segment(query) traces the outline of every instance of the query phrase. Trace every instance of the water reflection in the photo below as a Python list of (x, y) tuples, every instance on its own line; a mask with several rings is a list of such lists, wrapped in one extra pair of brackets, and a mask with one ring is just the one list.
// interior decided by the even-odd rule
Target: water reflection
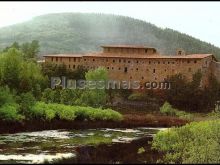
[(75, 148), (84, 145), (97, 145), (103, 143), (107, 144), (118, 143), (128, 143), (133, 140), (147, 136), (151, 136), (157, 132), (161, 128), (146, 128), (124, 129), (99, 129), (77, 130), (51, 130), (45, 131), (31, 132), (11, 134), (0, 135), (0, 163), (36, 163), (53, 162), (61, 159), (74, 158), (76, 154)]

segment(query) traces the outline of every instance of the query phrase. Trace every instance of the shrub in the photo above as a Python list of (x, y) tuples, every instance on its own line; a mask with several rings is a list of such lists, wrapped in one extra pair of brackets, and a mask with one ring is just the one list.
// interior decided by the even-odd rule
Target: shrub
[(18, 102), (21, 108), (19, 109), (21, 109), (21, 113), (27, 117), (30, 117), (31, 116), (30, 111), (31, 113), (31, 108), (35, 105), (36, 101), (36, 100), (32, 93), (30, 92), (26, 93), (22, 93), (20, 96), (19, 98), (18, 96)]
[(160, 109), (160, 112), (163, 114), (170, 116), (176, 116), (182, 119), (191, 120), (193, 120), (193, 115), (184, 111), (181, 111), (174, 108), (167, 102), (166, 101)]
[(175, 114), (175, 109), (173, 108), (172, 107), (168, 102), (165, 102), (161, 108), (160, 106), (160, 111), (162, 114), (174, 116)]
[(73, 120), (77, 118), (79, 120), (85, 120), (83, 119), (92, 120), (107, 120), (118, 121), (122, 120), (122, 115), (119, 113), (110, 109), (104, 109), (88, 107), (76, 106), (72, 106), (54, 103), (55, 104), (50, 103), (48, 104), (41, 102), (37, 102), (35, 106), (32, 109), (32, 115), (33, 117), (51, 121), (53, 119), (57, 117), (62, 120)]
[(5, 105), (3, 104), (8, 104), (15, 103), (14, 95), (12, 94), (11, 94), (10, 90), (7, 86), (5, 87), (0, 87), (0, 106)]
[(22, 121), (25, 117), (19, 114), (18, 112), (18, 108), (19, 108), (17, 104), (4, 104), (0, 109), (0, 119), (4, 121)]
[(158, 132), (154, 137), (152, 144), (152, 148), (164, 153), (164, 156), (160, 162), (167, 163), (190, 163), (194, 164), (207, 163), (220, 163), (220, 142), (219, 144), (220, 138), (220, 120), (211, 120), (213, 121), (193, 122), (191, 123), (179, 128), (173, 128), (163, 131)]

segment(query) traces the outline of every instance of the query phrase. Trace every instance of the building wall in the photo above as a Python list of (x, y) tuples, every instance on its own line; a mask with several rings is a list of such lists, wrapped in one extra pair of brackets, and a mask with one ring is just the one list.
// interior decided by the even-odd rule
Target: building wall
[[(57, 64), (65, 64), (68, 69), (76, 70), (80, 65), (88, 69), (95, 69), (101, 66), (105, 67), (108, 70), (109, 78), (113, 80), (132, 80), (144, 82), (154, 82), (152, 81), (161, 82), (173, 75), (181, 73), (189, 81), (191, 81), (195, 73), (200, 70), (203, 75), (202, 79), (201, 86), (205, 86), (208, 85), (208, 80), (210, 74), (214, 73), (220, 82), (220, 64), (215, 62), (214, 61), (212, 55), (205, 58), (186, 58), (187, 55), (181, 50), (183, 58), (152, 58), (151, 54), (152, 55), (158, 55), (157, 51), (153, 48), (141, 47), (122, 47), (118, 46), (114, 47), (103, 46), (103, 52), (105, 56), (98, 55), (97, 57), (94, 53), (94, 56), (79, 56), (75, 55), (54, 57), (46, 56), (45, 58), (45, 62), (51, 62)], [(147, 56), (150, 58), (143, 58)], [(118, 55), (114, 56), (111, 55)]]
[[(104, 67), (108, 70), (109, 78), (113, 80), (135, 80), (143, 82), (143, 83), (148, 81), (152, 82), (154, 81), (159, 82), (163, 81), (170, 76), (179, 73), (183, 74), (188, 81), (191, 81), (193, 74), (197, 72), (198, 70), (202, 71), (203, 75), (203, 79), (202, 83), (207, 85), (207, 78), (210, 73), (210, 66), (212, 61), (212, 57), (208, 57), (203, 59), (176, 59), (174, 58), (166, 59), (134, 58), (123, 58), (93, 57), (59, 57), (58, 60), (53, 56), (53, 61), (51, 57), (46, 57), (46, 62), (52, 62), (59, 64), (64, 64), (70, 69), (77, 69), (77, 67), (81, 65), (88, 69), (94, 69), (100, 66)], [(124, 71), (127, 67), (127, 72)]]

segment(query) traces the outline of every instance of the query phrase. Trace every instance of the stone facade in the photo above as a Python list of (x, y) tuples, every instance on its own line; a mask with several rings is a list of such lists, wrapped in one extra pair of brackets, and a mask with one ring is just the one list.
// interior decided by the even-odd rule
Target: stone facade
[[(177, 54), (175, 56), (167, 55), (160, 55), (155, 48), (140, 46), (118, 45), (109, 45), (105, 46), (102, 46), (103, 50), (104, 51), (96, 53), (80, 54), (65, 54), (49, 55), (45, 55), (45, 63), (51, 62), (57, 64), (64, 64), (70, 69), (77, 69), (77, 67), (82, 66), (88, 69), (94, 69), (100, 66), (104, 67), (108, 70), (109, 78), (113, 80), (137, 80), (143, 83), (156, 81), (157, 82), (161, 82), (167, 79), (169, 76), (180, 73), (189, 81), (191, 81), (193, 74), (200, 70), (202, 72), (203, 76), (201, 84), (205, 87), (208, 83), (208, 75), (213, 71), (212, 67), (213, 63), (217, 61), (212, 54), (194, 54), (186, 55), (185, 52), (177, 51)], [(214, 72), (219, 78), (219, 71)]]

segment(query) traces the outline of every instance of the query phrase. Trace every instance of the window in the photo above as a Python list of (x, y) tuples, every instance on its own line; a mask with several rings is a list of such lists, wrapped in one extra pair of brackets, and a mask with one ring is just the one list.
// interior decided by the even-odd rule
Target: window
[(120, 66), (118, 69), (119, 70), (121, 70)]
[(92, 60), (95, 61), (95, 59)]
[(127, 73), (127, 67), (125, 67), (124, 70), (125, 73)]
[(83, 60), (86, 61), (86, 59)]
[(165, 69), (164, 71), (166, 72), (168, 70)]
[(132, 76), (130, 76), (130, 79), (132, 79)]
[(188, 71), (191, 72), (191, 68), (189, 68)]
[(158, 64), (160, 64), (160, 61), (158, 61)]
[(195, 63), (197, 63), (196, 59), (194, 62)]
[(75, 69), (75, 65), (73, 65), (73, 69)]
[(138, 63), (138, 60), (135, 62)]
[(119, 64), (121, 61), (121, 59), (119, 59)]
[(144, 79), (143, 75), (142, 77), (142, 81)]
[(151, 64), (151, 61), (149, 61), (149, 64)]
[(187, 60), (187, 63), (190, 63), (190, 60)]
[(153, 69), (153, 73), (155, 73), (155, 71), (157, 70)]
[(127, 62), (130, 63), (130, 61)]
[(116, 60), (113, 60), (113, 64), (115, 61)]
[(172, 62), (172, 64), (175, 64), (175, 62)]
[(76, 58), (74, 56), (74, 62), (76, 62)]
[(69, 64), (69, 69), (71, 67)]
[(108, 62), (108, 59), (106, 59), (106, 62)]
[(147, 51), (149, 50), (145, 49), (145, 53), (147, 53)]
[(115, 67), (112, 67), (112, 71), (114, 68)]
[(167, 63), (170, 64), (170, 62)]
[(109, 70), (109, 67), (106, 68)]
[(58, 61), (58, 57), (56, 57), (56, 63)]
[(136, 71), (138, 71), (138, 68), (136, 68)]

